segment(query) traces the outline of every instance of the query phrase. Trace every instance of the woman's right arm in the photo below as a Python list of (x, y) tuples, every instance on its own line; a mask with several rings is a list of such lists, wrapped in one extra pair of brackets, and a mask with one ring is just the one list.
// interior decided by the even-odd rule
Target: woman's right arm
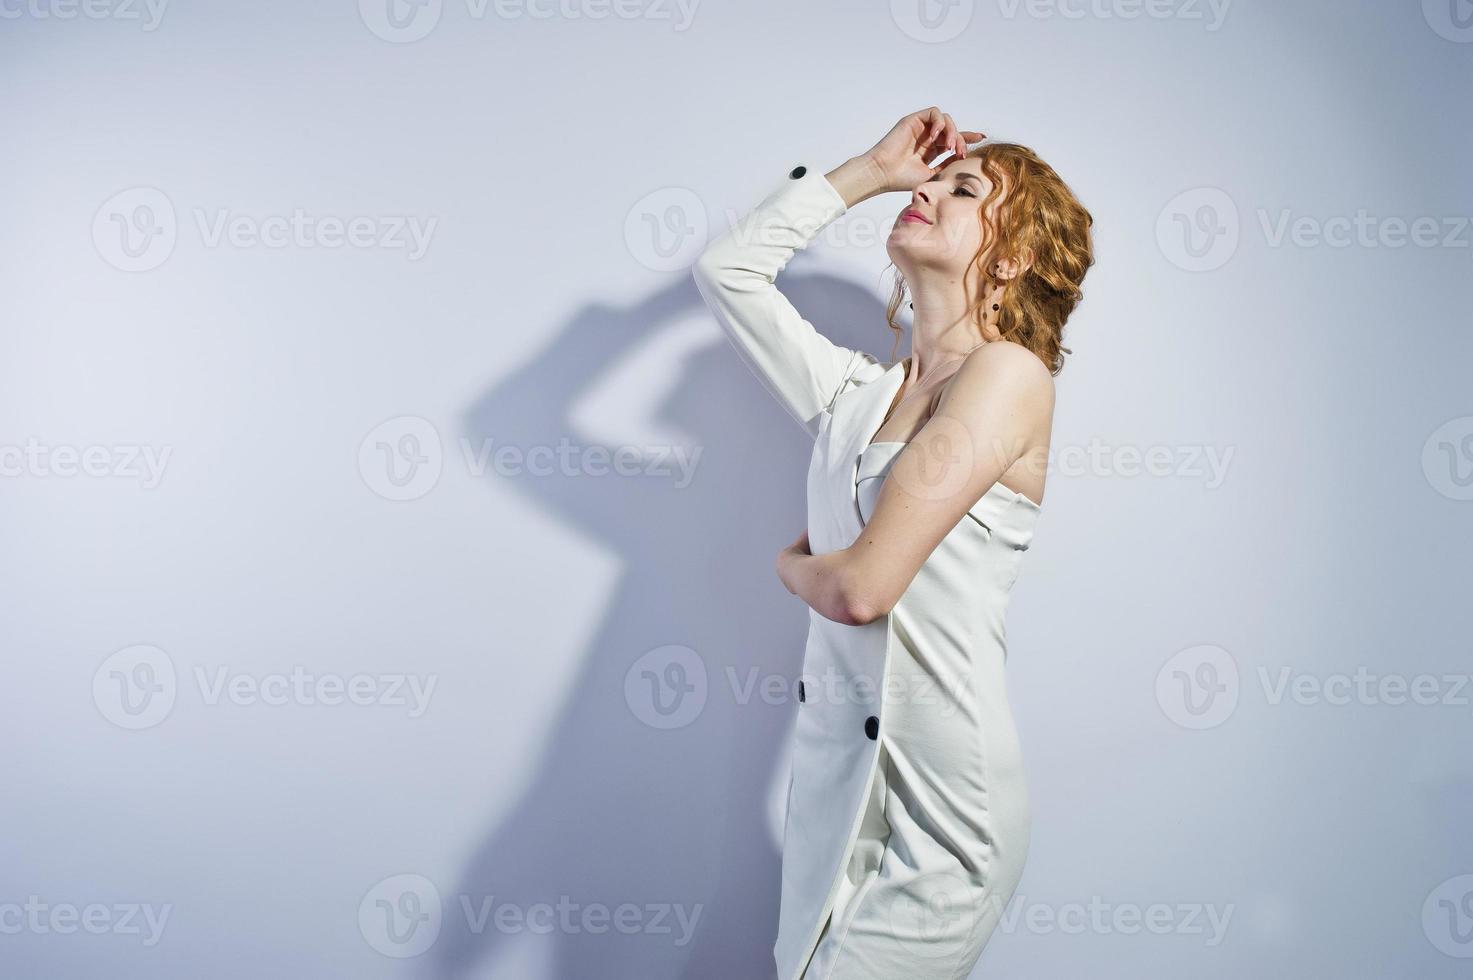
[(855, 371), (878, 360), (871, 355), (834, 344), (816, 330), (774, 286), (775, 279), (798, 249), (805, 247), (821, 229), (859, 202), (886, 191), (908, 191), (935, 172), (937, 160), (948, 153), (965, 154), (967, 140), (983, 138), (984, 133), (958, 130), (950, 116), (934, 106), (903, 117), (873, 148), (823, 175), (800, 166), (793, 169), (785, 182), (731, 229), (711, 241), (692, 267), (695, 283), (729, 340), (782, 406), (816, 439), (823, 412)]
[[(875, 360), (871, 355), (835, 344), (804, 319), (775, 285), (775, 279), (796, 252), (807, 245), (822, 229), (846, 211), (850, 202), (826, 176), (800, 165), (785, 178), (784, 183), (731, 228), (711, 241), (694, 264), (692, 277), (729, 341), (778, 402), (816, 439), (821, 415), (848, 378), (859, 368)], [(843, 182), (850, 194), (861, 194), (859, 177), (852, 170)]]

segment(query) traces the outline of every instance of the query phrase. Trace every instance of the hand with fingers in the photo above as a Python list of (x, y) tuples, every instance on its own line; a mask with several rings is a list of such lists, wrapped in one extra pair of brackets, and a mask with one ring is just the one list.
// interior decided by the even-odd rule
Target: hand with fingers
[(908, 191), (941, 169), (936, 160), (949, 152), (955, 154), (954, 159), (966, 156), (967, 144), (985, 139), (985, 133), (959, 129), (950, 115), (933, 106), (910, 114), (900, 119), (884, 137), (862, 156), (879, 177), (882, 191)]
[(782, 549), (776, 557), (776, 569), (778, 576), (790, 593), (797, 594), (792, 572), (792, 563), (796, 560), (806, 557), (813, 557), (807, 529), (791, 544)]

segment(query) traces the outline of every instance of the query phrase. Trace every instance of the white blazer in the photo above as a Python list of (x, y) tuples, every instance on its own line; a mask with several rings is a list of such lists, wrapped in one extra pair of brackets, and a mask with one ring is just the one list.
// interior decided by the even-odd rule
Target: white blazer
[[(781, 980), (799, 980), (823, 940), (824, 968), (839, 976), (916, 977), (966, 975), (1018, 881), (1027, 847), (1027, 812), (1018, 748), (1003, 684), (1002, 612), (1039, 507), (998, 483), (938, 547), (892, 612), (864, 626), (841, 625), (810, 610), (785, 821), (779, 925), (773, 951)], [(814, 555), (846, 548), (860, 535), (899, 443), (870, 443), (903, 379), (903, 365), (835, 344), (818, 332), (775, 287), (774, 280), (796, 252), (847, 207), (825, 176), (800, 165), (753, 210), (708, 245), (693, 268), (695, 282), (726, 336), (771, 394), (815, 440), (807, 481), (808, 533)], [(884, 696), (888, 682), (933, 680), (939, 664), (961, 680), (940, 706)], [(879, 839), (855, 847), (878, 778), (878, 800), (898, 816)], [(933, 923), (911, 923), (906, 901), (939, 903), (968, 913)], [(866, 853), (899, 848), (882, 876)], [(824, 931), (831, 912), (844, 920)]]

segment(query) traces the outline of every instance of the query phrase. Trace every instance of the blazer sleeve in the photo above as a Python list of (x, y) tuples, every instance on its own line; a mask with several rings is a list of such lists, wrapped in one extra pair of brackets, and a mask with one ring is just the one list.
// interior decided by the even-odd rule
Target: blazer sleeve
[(799, 248), (805, 247), (825, 226), (848, 210), (841, 195), (822, 174), (799, 165), (788, 176), (788, 180), (727, 231), (711, 240), (693, 266), (693, 276), (700, 292), (730, 342), (768, 390), (813, 438), (817, 437), (822, 416), (846, 382), (860, 368), (877, 360), (871, 355), (835, 344), (818, 332), (774, 285), (775, 279)]

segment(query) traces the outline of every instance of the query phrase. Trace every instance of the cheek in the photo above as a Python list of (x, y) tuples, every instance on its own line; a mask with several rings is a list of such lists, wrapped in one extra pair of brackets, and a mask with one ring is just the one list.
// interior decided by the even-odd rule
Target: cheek
[(943, 221), (948, 243), (952, 245), (956, 253), (969, 259), (974, 256), (981, 244), (981, 232), (979, 212), (976, 207), (957, 207), (944, 214)]

